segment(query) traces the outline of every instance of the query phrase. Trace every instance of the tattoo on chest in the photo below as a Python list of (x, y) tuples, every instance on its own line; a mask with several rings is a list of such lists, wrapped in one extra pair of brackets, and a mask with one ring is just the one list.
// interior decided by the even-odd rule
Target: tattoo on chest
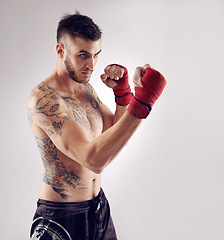
[(97, 101), (98, 100), (98, 97), (96, 101), (95, 97), (93, 95), (93, 91), (92, 87), (88, 87), (90, 88), (87, 88), (86, 93), (88, 100), (90, 103), (92, 108), (96, 110), (97, 108), (98, 110), (99, 105)]
[(62, 97), (65, 102), (67, 108), (71, 107), (70, 108), (72, 109), (72, 113), (75, 120), (86, 129), (89, 130), (90, 130), (90, 124), (88, 118), (89, 115), (94, 114), (96, 113), (99, 107), (99, 103), (101, 103), (98, 97), (96, 99), (93, 94), (93, 90), (91, 86), (89, 84), (86, 89), (86, 95), (83, 97), (84, 99), (83, 103), (81, 100), (80, 100), (69, 97)]
[[(54, 91), (50, 87), (43, 84), (43, 83), (38, 86), (38, 92), (32, 92), (37, 97), (40, 95), (34, 107), (29, 108), (29, 119), (32, 124), (33, 115), (34, 116), (38, 114), (43, 114), (52, 119), (51, 122), (47, 120), (43, 120), (39, 119), (41, 126), (46, 133), (50, 136), (54, 134), (61, 136), (62, 134), (62, 128), (64, 123), (67, 119), (71, 119), (71, 117), (88, 131), (90, 130), (90, 123), (88, 117), (89, 116), (98, 112), (99, 104), (101, 103), (98, 97), (94, 97), (93, 89), (91, 85), (87, 84), (84, 94), (81, 99), (63, 96), (59, 94)], [(70, 109), (72, 116), (68, 116), (67, 110)]]
[(80, 102), (75, 99), (68, 97), (62, 97), (66, 105), (67, 109), (69, 108), (72, 109), (72, 113), (75, 120), (76, 121), (85, 128), (85, 129), (90, 130), (90, 125), (87, 118), (86, 113), (83, 106), (82, 106)]
[(43, 179), (44, 182), (52, 187), (53, 190), (57, 193), (64, 199), (70, 198), (69, 197), (69, 188), (76, 189), (77, 185), (81, 188), (86, 188), (84, 187), (86, 186), (81, 183), (81, 178), (71, 171), (69, 173), (63, 163), (59, 158), (58, 155), (58, 151), (57, 149), (50, 139), (41, 137), (39, 136), (35, 136), (36, 138), (37, 144), (40, 151), (43, 162), (45, 169), (45, 173)]

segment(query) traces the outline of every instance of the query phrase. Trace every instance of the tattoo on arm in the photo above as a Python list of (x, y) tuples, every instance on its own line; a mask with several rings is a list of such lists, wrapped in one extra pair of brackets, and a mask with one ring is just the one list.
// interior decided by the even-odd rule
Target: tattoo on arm
[(65, 106), (54, 101), (60, 100), (58, 99), (62, 98), (49, 87), (48, 86), (46, 87), (42, 82), (38, 87), (39, 92), (32, 92), (32, 96), (34, 96), (38, 99), (35, 105), (31, 108), (29, 108), (29, 112), (31, 119), (33, 115), (41, 113), (51, 117), (54, 116), (60, 119), (66, 119), (69, 117), (64, 113), (66, 113), (65, 110), (66, 110)]
[(31, 93), (37, 98), (37, 100), (34, 106), (29, 108), (28, 111), (29, 120), (32, 125), (33, 121), (33, 117), (38, 114), (43, 114), (49, 117), (54, 117), (55, 120), (50, 121), (46, 120), (42, 120), (40, 119), (38, 120), (43, 130), (50, 136), (55, 133), (61, 136), (62, 132), (61, 129), (64, 122), (64, 120), (69, 118), (67, 114), (66, 113), (66, 107), (62, 104), (58, 103), (60, 96), (59, 96), (49, 88), (43, 87), (43, 84), (40, 84), (38, 88), (42, 93), (42, 94), (34, 92)]
[(39, 120), (40, 124), (44, 126), (50, 126), (50, 125), (49, 121), (45, 120), (43, 122), (40, 118)]
[(61, 122), (62, 121), (58, 122), (55, 122), (55, 120), (52, 124), (52, 125), (54, 128), (56, 132), (56, 134), (61, 136), (62, 132), (61, 129), (64, 122), (65, 121)]

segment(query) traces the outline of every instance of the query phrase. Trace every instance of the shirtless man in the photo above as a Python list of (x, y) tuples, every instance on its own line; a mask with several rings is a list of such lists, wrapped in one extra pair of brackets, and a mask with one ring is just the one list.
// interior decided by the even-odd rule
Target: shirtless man
[(121, 65), (113, 64), (105, 67), (105, 73), (101, 75), (102, 81), (115, 92), (116, 110), (114, 115), (100, 100), (89, 82), (90, 78), (101, 50), (101, 31), (95, 23), (89, 17), (77, 14), (64, 16), (58, 25), (56, 50), (58, 58), (56, 67), (52, 74), (32, 91), (29, 98), (29, 117), (32, 130), (34, 134), (42, 157), (44, 168), (43, 180), (41, 186), (37, 208), (32, 225), (30, 239), (91, 240), (96, 239), (113, 240), (117, 239), (107, 200), (101, 187), (101, 173), (123, 148), (138, 127), (143, 118), (147, 117), (153, 105), (164, 89), (166, 82), (163, 76), (147, 64), (143, 67), (137, 67), (134, 75), (135, 89), (135, 98), (129, 86), (127, 69)]

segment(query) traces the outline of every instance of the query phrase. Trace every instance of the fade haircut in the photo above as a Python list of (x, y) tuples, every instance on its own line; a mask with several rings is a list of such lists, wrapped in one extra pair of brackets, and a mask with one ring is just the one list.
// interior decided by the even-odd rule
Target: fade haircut
[(74, 13), (76, 14), (67, 14), (59, 21), (57, 31), (57, 43), (59, 43), (66, 34), (67, 34), (73, 38), (78, 37), (80, 37), (88, 40), (95, 41), (100, 39), (102, 35), (102, 32), (100, 28), (94, 23), (92, 19), (87, 16), (83, 15), (82, 15), (78, 12)]

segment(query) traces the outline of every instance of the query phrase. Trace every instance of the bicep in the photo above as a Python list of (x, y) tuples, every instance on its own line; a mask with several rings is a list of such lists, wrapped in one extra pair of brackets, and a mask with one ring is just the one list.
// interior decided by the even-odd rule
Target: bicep
[(116, 110), (114, 115), (107, 106), (103, 104), (101, 104), (101, 111), (103, 118), (104, 125), (103, 126), (103, 132), (105, 131), (115, 124), (122, 116), (126, 111), (127, 110), (127, 106), (123, 107), (123, 106), (116, 105)]
[(102, 103), (101, 102), (100, 107), (103, 120), (103, 132), (110, 128), (113, 124), (113, 119), (114, 115), (107, 106)]
[(93, 94), (99, 105), (97, 106), (99, 106), (103, 121), (103, 128), (102, 132), (103, 132), (110, 128), (113, 124), (113, 119), (114, 115), (106, 105), (102, 103), (94, 89), (92, 87), (91, 85), (91, 87)]
[[(58, 118), (46, 116), (42, 114), (41, 116), (41, 114), (36, 118), (37, 122), (39, 122), (39, 126), (48, 136), (57, 148), (58, 149), (65, 155), (84, 166), (86, 166), (87, 162), (86, 163), (87, 155), (87, 150), (89, 142), (84, 132), (80, 127), (77, 122), (69, 118), (58, 119)], [(46, 125), (42, 123), (47, 123), (47, 127)]]
[(66, 112), (64, 105), (57, 101), (47, 101), (49, 100), (39, 101), (39, 100), (34, 102), (34, 104), (30, 104), (29, 109), (29, 117), (31, 122), (31, 126), (36, 126), (40, 129), (42, 129), (60, 151), (67, 156), (85, 166), (86, 156), (86, 149), (88, 145), (88, 140), (84, 131), (77, 122), (70, 118)]

